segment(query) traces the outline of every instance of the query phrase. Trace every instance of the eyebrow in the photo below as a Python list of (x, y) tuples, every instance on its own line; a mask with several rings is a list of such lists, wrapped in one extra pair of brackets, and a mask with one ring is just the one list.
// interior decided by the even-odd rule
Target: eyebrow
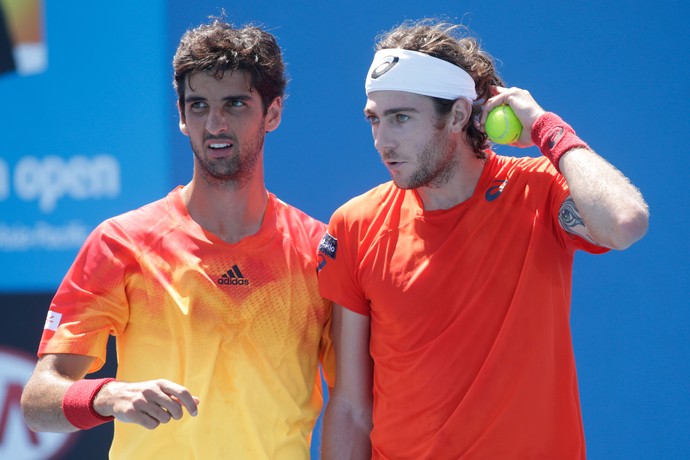
[[(232, 95), (224, 97), (222, 101), (234, 101), (238, 100), (243, 101), (248, 101), (252, 100), (252, 96), (245, 94), (240, 94), (238, 95)], [(204, 101), (208, 98), (201, 96), (189, 95), (185, 97), (185, 103), (191, 103), (199, 101)]]
[[(388, 109), (383, 112), (384, 117), (402, 112), (410, 112), (419, 113), (418, 109), (411, 107), (398, 107), (394, 108)], [(367, 115), (375, 115), (375, 112), (369, 109), (365, 108), (363, 112)]]

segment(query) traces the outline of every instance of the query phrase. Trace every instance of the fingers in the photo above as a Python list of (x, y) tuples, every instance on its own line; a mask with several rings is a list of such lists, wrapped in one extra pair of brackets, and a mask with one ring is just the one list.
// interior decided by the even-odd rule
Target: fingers
[(485, 101), (482, 111), (481, 118), (481, 125), (483, 130), (488, 114), (496, 107), (503, 105), (507, 105), (511, 107), (523, 126), (523, 131), (516, 145), (524, 147), (532, 145), (531, 138), (531, 128), (537, 118), (545, 112), (538, 104), (532, 96), (529, 91), (519, 88), (514, 87), (508, 88), (497, 86), (491, 87), (492, 96)]
[(196, 416), (198, 412), (198, 405), (200, 401), (198, 397), (193, 396), (185, 389), (183, 387), (181, 392), (175, 392), (171, 391), (166, 393), (174, 404), (171, 411), (165, 406), (171, 413), (171, 414), (175, 420), (181, 418), (183, 413), (182, 408), (185, 408), (190, 415)]
[[(158, 380), (132, 383), (118, 382), (109, 388), (109, 394), (102, 396), (106, 400), (97, 401), (101, 408), (103, 404), (111, 404), (113, 415), (120, 421), (138, 424), (149, 429), (153, 429), (172, 420), (178, 420), (182, 418), (185, 410), (194, 417), (198, 412), (199, 398), (194, 396), (184, 387), (173, 382), (162, 379)], [(99, 393), (98, 398), (102, 398)]]

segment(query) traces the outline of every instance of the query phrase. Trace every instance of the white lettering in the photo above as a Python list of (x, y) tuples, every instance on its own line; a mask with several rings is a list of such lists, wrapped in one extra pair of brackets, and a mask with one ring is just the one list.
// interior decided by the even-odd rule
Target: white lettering
[[(109, 155), (98, 155), (92, 158), (81, 156), (75, 156), (66, 160), (55, 155), (46, 157), (41, 160), (31, 156), (22, 157), (14, 170), (14, 186), (17, 196), (26, 201), (38, 200), (39, 208), (42, 212), (47, 213), (54, 211), (57, 203), (61, 198), (67, 197), (77, 200), (81, 200), (118, 197), (120, 190), (120, 167), (117, 159)], [(2, 175), (0, 169), (0, 200), (2, 197)]]
[(7, 225), (0, 223), (0, 251), (25, 251), (33, 249), (56, 250), (72, 250), (81, 246), (87, 237), (90, 230), (87, 226), (82, 223), (77, 221), (62, 225), (51, 225), (47, 223), (39, 221), (30, 226), (18, 224), (12, 225)]

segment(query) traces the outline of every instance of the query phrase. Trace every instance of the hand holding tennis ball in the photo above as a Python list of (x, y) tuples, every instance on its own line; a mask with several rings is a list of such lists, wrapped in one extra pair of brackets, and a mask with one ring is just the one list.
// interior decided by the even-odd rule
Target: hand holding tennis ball
[(501, 105), (491, 110), (485, 122), (485, 130), (490, 140), (499, 144), (511, 144), (515, 142), (519, 139), (522, 132), (522, 124), (509, 105)]

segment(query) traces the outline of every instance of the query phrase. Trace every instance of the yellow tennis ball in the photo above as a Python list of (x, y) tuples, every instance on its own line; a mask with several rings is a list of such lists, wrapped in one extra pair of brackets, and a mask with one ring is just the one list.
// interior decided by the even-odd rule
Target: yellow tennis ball
[(492, 109), (487, 118), (485, 125), (485, 130), (490, 140), (499, 144), (510, 144), (518, 140), (522, 131), (522, 126), (518, 118), (510, 106), (502, 105)]

